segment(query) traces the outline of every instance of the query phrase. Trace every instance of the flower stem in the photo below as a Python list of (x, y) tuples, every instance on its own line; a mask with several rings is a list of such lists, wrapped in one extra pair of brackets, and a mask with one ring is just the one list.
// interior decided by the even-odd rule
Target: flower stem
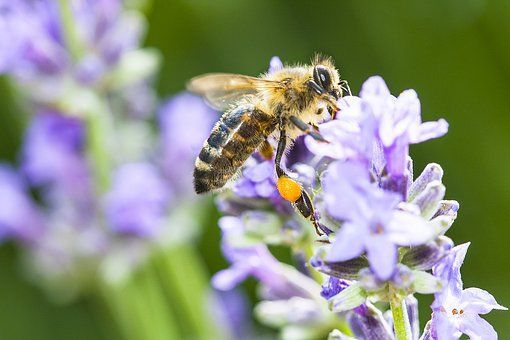
[(313, 244), (314, 241), (310, 237), (303, 241), (303, 245), (300, 247), (296, 247), (299, 249), (293, 249), (294, 252), (299, 253), (297, 252), (302, 252), (305, 257), (311, 277), (320, 285), (323, 284), (324, 279), (323, 275), (319, 272), (313, 267), (309, 265), (311, 259), (314, 253)]
[(109, 119), (109, 112), (103, 112), (106, 110), (100, 110), (100, 112), (95, 111), (91, 112), (87, 115), (87, 120), (88, 146), (89, 156), (91, 160), (96, 182), (96, 185), (98, 193), (104, 193), (107, 189), (109, 185), (109, 181), (110, 163), (108, 153), (107, 154), (108, 140), (107, 136), (108, 134), (108, 128), (106, 120)]
[(162, 277), (162, 283), (172, 300), (174, 308), (179, 311), (187, 328), (194, 334), (190, 334), (191, 337), (201, 339), (220, 339), (225, 338), (214, 319), (209, 313), (208, 308), (211, 302), (211, 292), (208, 284), (208, 280), (205, 274), (206, 270), (198, 255), (192, 246), (185, 244), (180, 244), (166, 249), (162, 249), (162, 254), (155, 259), (156, 265)]
[(395, 336), (397, 340), (411, 340), (411, 330), (404, 299), (393, 289), (390, 284), (390, 295), (391, 297), (390, 302), (390, 306), (392, 313), (394, 325)]
[(141, 268), (129, 278), (123, 282), (115, 283), (111, 283), (105, 282), (99, 287), (99, 291), (120, 331), (120, 332), (126, 340), (149, 339), (179, 339), (181, 336), (176, 318), (167, 301), (154, 269), (150, 263)]
[(71, 5), (71, 1), (65, 0), (59, 0), (60, 10), (60, 15), (63, 31), (65, 42), (70, 53), (74, 60), (78, 60), (82, 52), (82, 47), (78, 39), (75, 24), (75, 19), (73, 15)]

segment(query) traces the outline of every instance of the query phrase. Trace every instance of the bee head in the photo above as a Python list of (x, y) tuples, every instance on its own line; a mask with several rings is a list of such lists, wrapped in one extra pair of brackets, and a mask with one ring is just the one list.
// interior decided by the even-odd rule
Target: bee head
[(338, 73), (335, 68), (326, 66), (321, 64), (318, 64), (313, 67), (313, 78), (308, 83), (309, 88), (322, 98), (328, 105), (331, 110), (328, 111), (332, 111), (336, 112), (338, 110), (336, 102), (342, 95), (342, 87), (341, 89)]
[(314, 82), (320, 86), (325, 92), (329, 92), (331, 90), (332, 84), (332, 77), (328, 68), (322, 65), (316, 65), (313, 69), (313, 76)]

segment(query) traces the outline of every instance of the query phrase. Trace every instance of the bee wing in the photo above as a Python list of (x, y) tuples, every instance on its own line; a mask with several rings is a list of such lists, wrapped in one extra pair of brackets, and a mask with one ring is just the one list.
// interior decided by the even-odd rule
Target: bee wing
[(281, 82), (259, 78), (235, 74), (214, 73), (203, 75), (193, 78), (188, 82), (187, 87), (189, 91), (196, 93), (204, 97), (207, 102), (214, 108), (220, 110), (224, 110), (244, 96), (256, 94), (260, 90), (266, 88), (281, 88), (284, 86)]

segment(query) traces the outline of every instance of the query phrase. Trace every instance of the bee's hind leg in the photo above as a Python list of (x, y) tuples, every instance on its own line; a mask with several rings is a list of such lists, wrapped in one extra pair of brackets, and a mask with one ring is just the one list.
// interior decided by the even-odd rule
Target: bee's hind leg
[(296, 207), (303, 217), (309, 219), (312, 223), (318, 236), (322, 236), (324, 234), (315, 214), (315, 210), (312, 202), (308, 194), (305, 190), (302, 190), (301, 196), (294, 203)]
[(316, 129), (315, 127), (311, 125), (306, 123), (299, 118), (295, 116), (291, 116), (290, 118), (290, 122), (294, 125), (300, 130), (306, 134), (310, 135), (313, 138), (318, 141), (324, 142), (328, 143), (327, 142), (320, 134)]
[(287, 139), (285, 129), (281, 123), (280, 136), (275, 161), (276, 171), (278, 178), (278, 182), (277, 186), (279, 192), (282, 197), (290, 202), (295, 206), (302, 216), (311, 221), (315, 228), (316, 232), (319, 236), (323, 235), (322, 229), (316, 217), (315, 210), (309, 195), (302, 187), (299, 183), (290, 178), (281, 167), (282, 157), (286, 147), (286, 141)]
[(267, 139), (263, 141), (258, 150), (261, 156), (266, 160), (271, 160), (273, 157), (273, 148)]

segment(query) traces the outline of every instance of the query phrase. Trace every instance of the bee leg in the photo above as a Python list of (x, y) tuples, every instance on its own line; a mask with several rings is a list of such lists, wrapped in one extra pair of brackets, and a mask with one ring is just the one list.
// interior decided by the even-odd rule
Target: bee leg
[(278, 177), (278, 190), (283, 198), (291, 202), (294, 207), (296, 207), (300, 214), (305, 218), (311, 221), (315, 228), (316, 232), (319, 236), (323, 235), (320, 225), (316, 217), (315, 210), (309, 195), (301, 186), (301, 185), (289, 177), (281, 167), (281, 161), (286, 145), (286, 141), (287, 139), (285, 129), (281, 127), (280, 132), (280, 137), (277, 150), (275, 162), (276, 170)]
[(300, 198), (294, 203), (296, 207), (303, 217), (309, 219), (312, 223), (318, 236), (322, 236), (324, 234), (321, 230), (321, 227), (316, 217), (315, 212), (311, 199), (306, 191), (302, 190)]
[(282, 156), (283, 156), (286, 146), (287, 139), (285, 130), (283, 126), (285, 124), (281, 123), (279, 142), (278, 143), (275, 161), (276, 171), (278, 178), (285, 176), (288, 177), (287, 175), (281, 167)]
[(313, 138), (318, 141), (325, 142), (327, 142), (314, 128), (297, 117), (295, 116), (290, 116), (290, 121), (300, 130), (309, 135)]
[(273, 157), (273, 148), (267, 139), (265, 140), (264, 140), (259, 148), (259, 152), (263, 158), (267, 160), (271, 160)]

